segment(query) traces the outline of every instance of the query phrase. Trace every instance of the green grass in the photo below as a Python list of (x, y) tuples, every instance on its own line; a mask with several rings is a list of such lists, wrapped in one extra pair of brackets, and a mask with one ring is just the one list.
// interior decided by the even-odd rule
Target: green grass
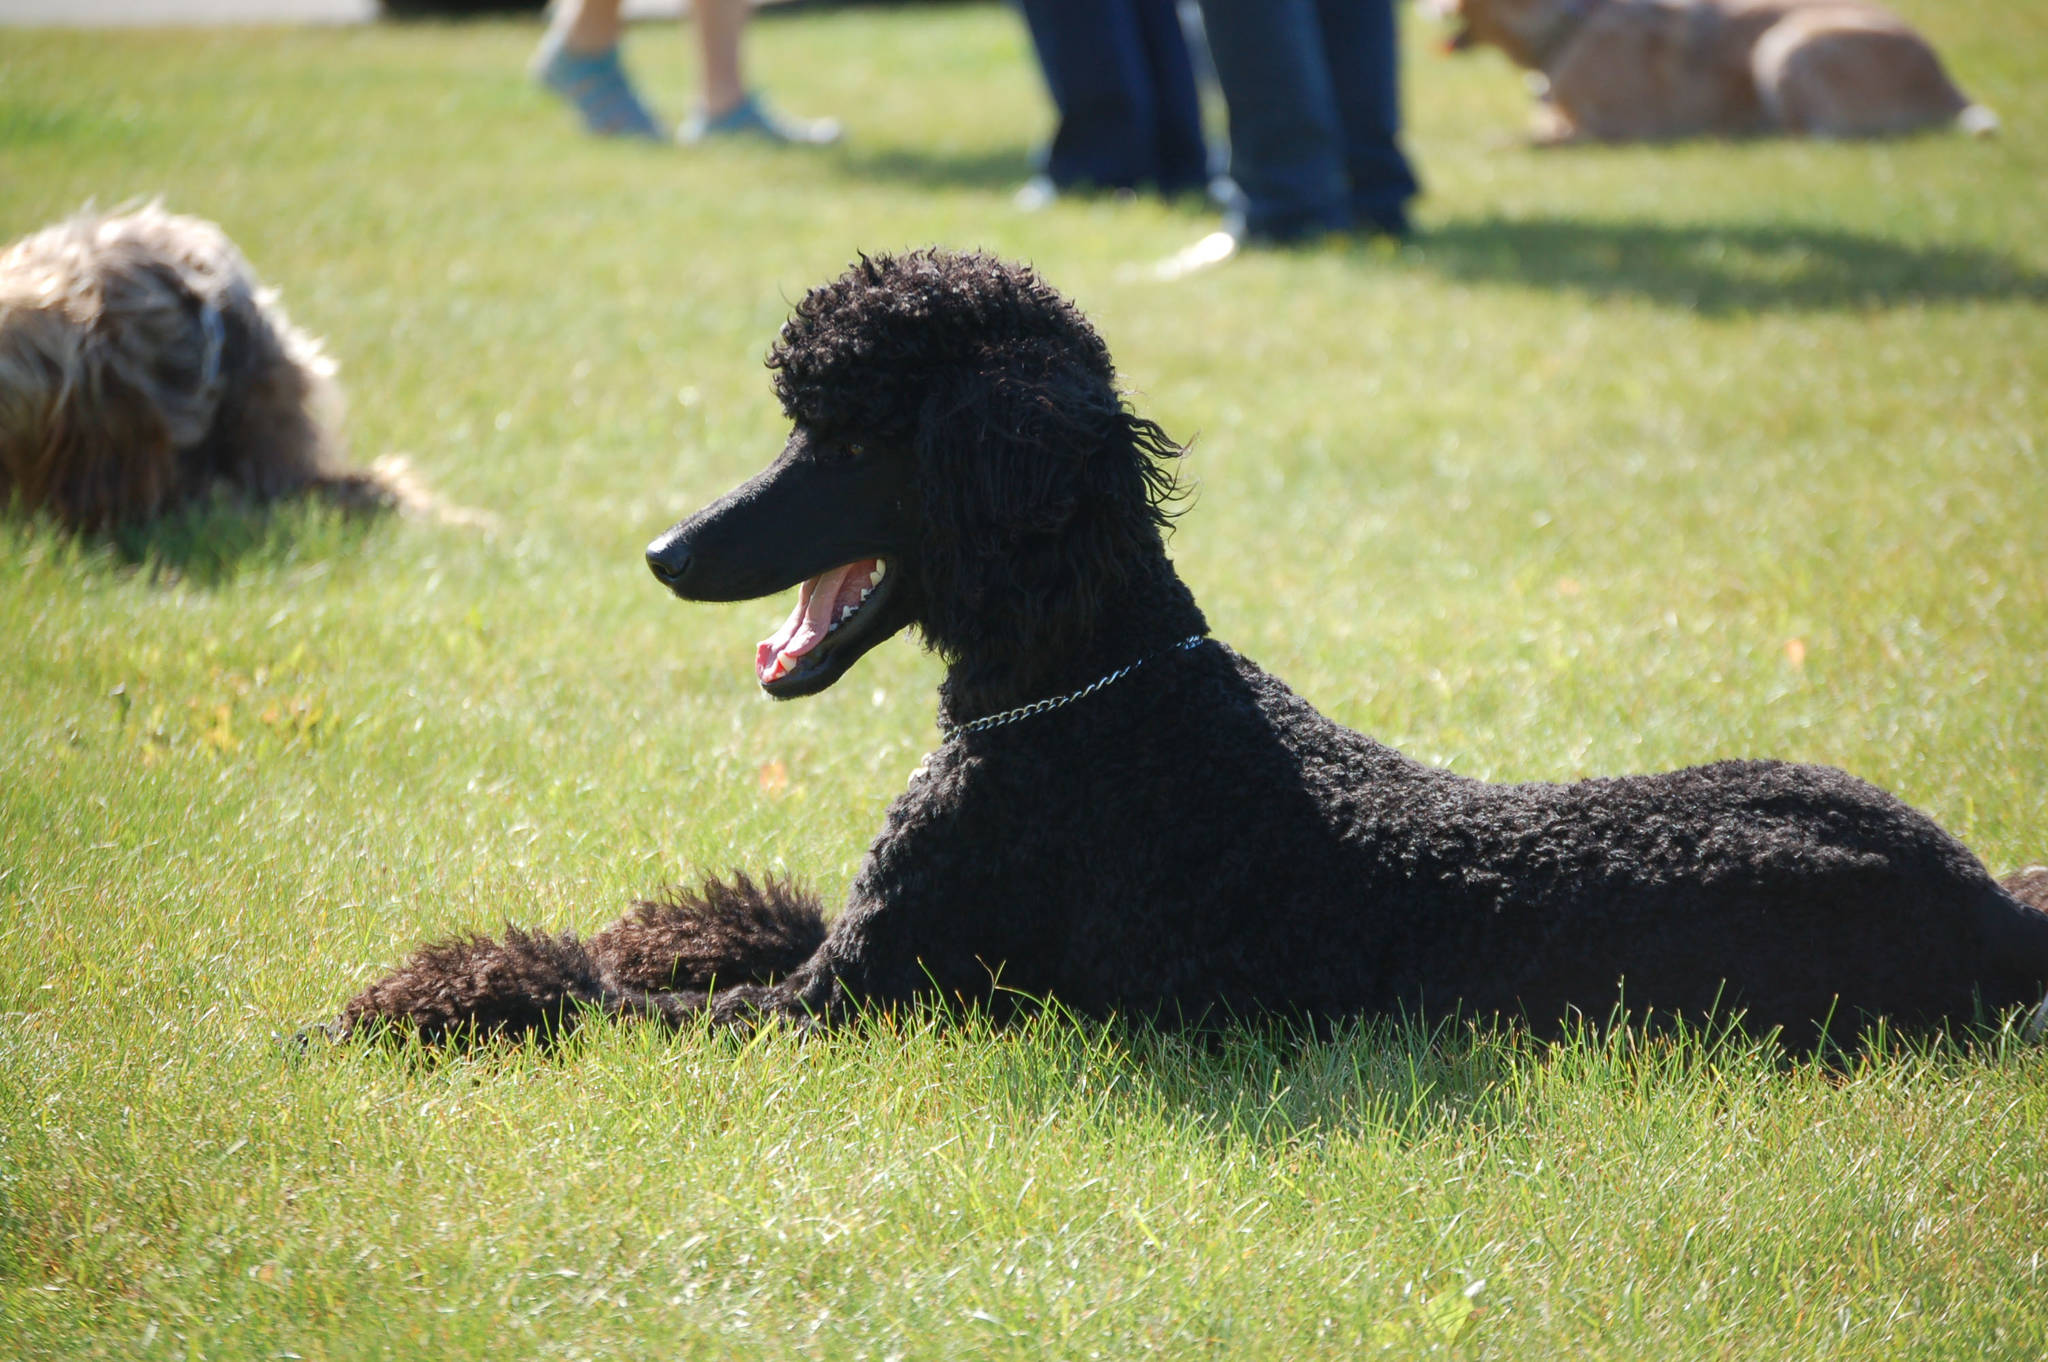
[[(1007, 204), (1049, 119), (1014, 15), (978, 6), (806, 13), (758, 24), (751, 55), (783, 104), (846, 119), (850, 144), (821, 156), (594, 145), (522, 80), (530, 25), (88, 34), (8, 30), (0, 46), (0, 236), (139, 195), (218, 219), (342, 362), (357, 456), (405, 451), (446, 497), (496, 514), (497, 530), (204, 511), (144, 541), (79, 543), (13, 520), (0, 538), (0, 1356), (882, 1356), (2037, 1357), (2048, 1351), (2048, 1058), (2020, 1046), (1889, 1048), (1838, 1072), (1735, 1043), (1611, 1038), (1546, 1049), (1515, 1037), (1377, 1028), (1311, 1047), (1251, 1033), (1214, 1048), (1049, 1021), (1011, 1034), (923, 1023), (812, 1044), (601, 1032), (554, 1058), (518, 1052), (441, 1065), (380, 1051), (289, 1055), (274, 1044), (427, 935), (515, 920), (595, 929), (637, 891), (731, 866), (789, 870), (836, 894), (923, 750), (937, 668), (906, 641), (881, 649), (827, 696), (785, 707), (758, 700), (747, 662), (784, 606), (686, 607), (662, 596), (638, 560), (653, 533), (762, 464), (782, 433), (759, 361), (790, 300), (862, 250), (944, 241), (1031, 258), (1099, 320), (1141, 409), (1195, 443), (1196, 499), (1172, 546), (1216, 627), (1341, 720), (1474, 776), (1553, 779), (1763, 753), (1845, 765), (1930, 810), (2001, 870), (2048, 854), (2048, 418), (2048, 87), (2038, 6), (1909, 4), (2004, 137), (1531, 152), (1512, 144), (1525, 96), (1496, 58), (1448, 62), (1409, 24), (1412, 145), (1429, 186), (1417, 245), (1259, 255), (1172, 287), (1132, 274), (1211, 227), (1199, 206), (1073, 202), (1024, 218)], [(643, 27), (629, 57), (672, 116), (690, 80), (682, 34)]]

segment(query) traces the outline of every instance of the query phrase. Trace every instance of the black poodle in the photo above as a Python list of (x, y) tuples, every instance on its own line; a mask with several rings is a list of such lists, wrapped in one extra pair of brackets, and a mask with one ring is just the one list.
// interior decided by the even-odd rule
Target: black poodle
[(559, 1029), (583, 1014), (820, 1026), (923, 997), (1007, 1012), (1034, 998), (1171, 1025), (1269, 1013), (1325, 1020), (1398, 1011), (1520, 1017), (1542, 1030), (1573, 1014), (1734, 1015), (1803, 1049), (1826, 1035), (1846, 1041), (1872, 1016), (1926, 1028), (2036, 1003), (2048, 981), (2048, 874), (1998, 884), (1959, 842), (1888, 794), (1832, 768), (1734, 761), (1660, 775), (1553, 784), (1492, 785), (1431, 768), (1330, 721), (1246, 658), (1216, 640), (1162, 547), (1175, 443), (1123, 405), (1105, 345), (1079, 311), (1027, 269), (977, 254), (929, 251), (867, 259), (800, 301), (768, 358), (794, 433), (766, 472), (661, 536), (646, 556), (675, 595), (698, 601), (752, 600), (801, 584), (795, 613), (758, 651), (759, 684), (785, 699), (828, 688), (866, 651), (910, 625), (948, 662), (938, 713), (943, 740), (893, 806), (829, 932), (817, 902), (780, 883), (724, 882), (642, 905), (592, 940), (523, 933), (431, 945), (347, 1004), (335, 1033), (396, 1021), (430, 1039)]

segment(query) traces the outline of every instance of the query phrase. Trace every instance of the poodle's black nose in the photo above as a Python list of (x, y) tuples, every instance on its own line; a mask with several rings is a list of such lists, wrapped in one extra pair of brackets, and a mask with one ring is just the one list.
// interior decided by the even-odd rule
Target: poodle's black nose
[(687, 542), (670, 532), (655, 540), (646, 550), (646, 558), (653, 575), (671, 590), (676, 589), (688, 574), (692, 563), (692, 555)]

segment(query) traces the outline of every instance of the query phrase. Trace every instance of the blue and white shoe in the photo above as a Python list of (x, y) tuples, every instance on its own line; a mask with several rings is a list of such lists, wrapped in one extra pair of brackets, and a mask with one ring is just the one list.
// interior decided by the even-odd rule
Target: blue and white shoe
[(733, 108), (715, 117), (708, 116), (701, 110), (692, 114), (677, 130), (677, 140), (685, 144), (695, 144), (732, 137), (752, 137), (783, 145), (823, 146), (840, 141), (842, 129), (838, 121), (832, 118), (804, 119), (784, 115), (768, 107), (751, 91)]
[(552, 41), (544, 41), (531, 63), (530, 72), (536, 81), (566, 100), (576, 109), (588, 131), (596, 135), (663, 140), (662, 129), (638, 96), (624, 70), (616, 46), (597, 53), (575, 53)]

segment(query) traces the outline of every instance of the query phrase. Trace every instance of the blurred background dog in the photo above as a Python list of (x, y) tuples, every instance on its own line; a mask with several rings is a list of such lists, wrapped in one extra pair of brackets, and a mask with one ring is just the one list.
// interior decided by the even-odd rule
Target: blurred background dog
[(258, 503), (312, 491), (353, 509), (388, 509), (426, 501), (399, 460), (384, 460), (369, 471), (349, 471), (338, 465), (340, 399), (332, 363), (317, 340), (294, 327), (219, 226), (152, 205), (114, 215), (86, 212), (27, 237), (0, 253), (0, 504), (46, 512), (73, 530), (92, 531), (141, 523), (221, 488)]
[(1890, 135), (1955, 124), (1979, 136), (1996, 131), (1996, 115), (1969, 100), (1948, 77), (1931, 45), (1899, 16), (1865, 0), (1442, 0), (1433, 8), (1456, 25), (1450, 49), (1495, 45), (1519, 66), (1543, 73), (1548, 89), (1533, 132), (1538, 143), (1653, 140), (1775, 132), (1839, 138)]

